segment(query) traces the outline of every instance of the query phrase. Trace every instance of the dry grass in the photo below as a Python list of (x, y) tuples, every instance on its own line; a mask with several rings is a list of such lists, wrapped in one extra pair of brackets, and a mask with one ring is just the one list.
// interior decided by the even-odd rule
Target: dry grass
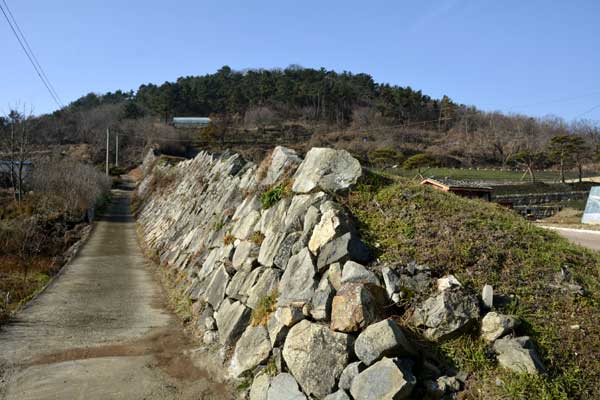
[(235, 238), (233, 235), (229, 234), (226, 234), (223, 239), (224, 245), (229, 245), (234, 243), (236, 239)]
[(272, 313), (276, 310), (278, 293), (276, 289), (268, 295), (260, 299), (258, 306), (253, 311), (252, 309), (251, 322), (251, 326), (260, 326), (258, 325), (266, 326), (267, 323)]
[(255, 244), (259, 246), (261, 245), (264, 240), (265, 236), (260, 231), (256, 231), (254, 232), (253, 232), (249, 239)]

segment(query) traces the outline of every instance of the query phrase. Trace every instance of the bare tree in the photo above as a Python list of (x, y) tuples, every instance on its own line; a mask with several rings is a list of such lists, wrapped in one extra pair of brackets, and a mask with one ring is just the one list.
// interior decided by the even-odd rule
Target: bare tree
[(9, 177), (13, 191), (15, 201), (21, 201), (23, 197), (24, 191), (25, 178), (29, 168), (32, 149), (31, 136), (33, 119), (31, 110), (27, 112), (24, 106), (21, 112), (16, 106), (6, 115), (6, 127), (2, 131), (2, 136), (0, 139), (0, 144), (8, 170)]
[(264, 129), (266, 126), (270, 125), (279, 121), (277, 113), (270, 108), (265, 106), (257, 106), (250, 109), (246, 111), (244, 118), (244, 122), (247, 127), (251, 127), (254, 126), (260, 129)]

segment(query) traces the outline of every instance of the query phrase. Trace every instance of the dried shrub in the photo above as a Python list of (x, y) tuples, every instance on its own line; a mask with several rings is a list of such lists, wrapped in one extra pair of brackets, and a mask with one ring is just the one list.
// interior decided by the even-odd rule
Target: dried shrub
[(254, 243), (259, 246), (262, 245), (263, 242), (265, 237), (260, 231), (254, 231), (250, 237), (250, 240)]
[(227, 234), (226, 236), (225, 234), (223, 241), (224, 241), (224, 245), (229, 245), (234, 243), (235, 241), (235, 237), (231, 234)]
[(52, 203), (60, 203), (60, 210), (55, 210), (64, 213), (69, 217), (80, 218), (85, 211), (95, 205), (102, 197), (106, 196), (112, 185), (112, 180), (93, 166), (70, 160), (51, 160), (46, 162), (38, 163), (32, 173), (31, 184), (34, 193), (41, 194)]
[(251, 320), (251, 325), (254, 326), (260, 326), (258, 325), (266, 326), (266, 325), (271, 314), (276, 310), (277, 300), (278, 294), (276, 289), (268, 295), (260, 299), (258, 306), (252, 311)]

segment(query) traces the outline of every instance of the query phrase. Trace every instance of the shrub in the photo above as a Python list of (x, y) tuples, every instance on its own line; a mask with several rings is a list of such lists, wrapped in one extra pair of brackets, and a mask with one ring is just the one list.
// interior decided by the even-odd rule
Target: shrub
[(36, 164), (31, 177), (31, 186), (34, 192), (52, 201), (55, 205), (59, 202), (62, 209), (56, 211), (63, 212), (70, 217), (80, 218), (85, 211), (95, 205), (97, 201), (110, 190), (112, 183), (111, 179), (93, 166), (70, 160), (52, 160)]
[(382, 167), (401, 163), (404, 157), (402, 153), (392, 148), (388, 147), (384, 147), (373, 150), (368, 153), (368, 157), (369, 163), (373, 165), (378, 167)]
[(118, 166), (114, 165), (109, 168), (109, 175), (112, 176), (118, 176), (126, 174), (127, 172), (126, 168), (122, 166)]
[(412, 156), (405, 161), (404, 160), (403, 167), (405, 169), (410, 169), (408, 170), (416, 169), (420, 171), (421, 169), (434, 167), (439, 165), (438, 160), (433, 156), (425, 153), (421, 153)]

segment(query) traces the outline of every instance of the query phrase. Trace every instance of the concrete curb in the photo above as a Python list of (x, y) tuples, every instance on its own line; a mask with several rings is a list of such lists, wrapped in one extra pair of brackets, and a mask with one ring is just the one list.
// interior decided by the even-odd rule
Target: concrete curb
[(579, 229), (573, 228), (565, 228), (548, 226), (542, 225), (537, 225), (540, 227), (545, 229), (563, 231), (573, 232), (580, 233), (593, 234), (600, 235), (600, 231), (594, 230)]

